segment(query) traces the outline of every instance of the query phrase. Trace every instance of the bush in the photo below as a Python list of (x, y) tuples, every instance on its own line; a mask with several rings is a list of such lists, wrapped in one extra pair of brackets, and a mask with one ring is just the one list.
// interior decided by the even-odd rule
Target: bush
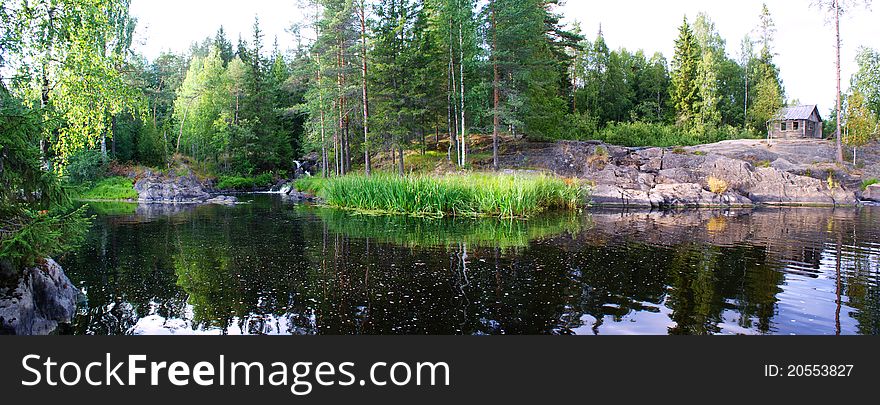
[(324, 182), (321, 194), (330, 206), (372, 212), (441, 217), (446, 216), (460, 216), (469, 217), (488, 216), (505, 218), (528, 217), (549, 209), (576, 209), (583, 201), (583, 190), (578, 184), (547, 175), (513, 175), (470, 174), (464, 175), (398, 177), (387, 175), (375, 175), (371, 177), (356, 175), (329, 179)]
[(74, 184), (82, 184), (87, 182), (94, 181), (106, 176), (108, 166), (99, 150), (91, 149), (87, 149), (76, 153), (71, 156), (64, 171), (69, 181)]
[(79, 194), (77, 198), (83, 200), (132, 200), (138, 198), (138, 194), (134, 187), (133, 180), (126, 177), (110, 177), (99, 181)]
[(880, 179), (875, 178), (871, 178), (869, 179), (863, 180), (862, 184), (861, 185), (861, 190), (864, 191), (869, 187), (876, 184), (880, 184)]
[(751, 133), (728, 126), (702, 131), (688, 130), (671, 125), (637, 122), (633, 123), (612, 123), (596, 134), (595, 139), (611, 144), (632, 147), (658, 147), (691, 146), (718, 142), (725, 140), (753, 138)]

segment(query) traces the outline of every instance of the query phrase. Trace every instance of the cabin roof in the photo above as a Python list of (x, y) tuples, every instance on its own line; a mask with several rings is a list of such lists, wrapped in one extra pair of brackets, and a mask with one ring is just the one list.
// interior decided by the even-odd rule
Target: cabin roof
[(809, 120), (812, 116), (814, 111), (820, 122), (822, 121), (821, 115), (819, 114), (817, 105), (803, 105), (799, 106), (783, 108), (774, 120)]

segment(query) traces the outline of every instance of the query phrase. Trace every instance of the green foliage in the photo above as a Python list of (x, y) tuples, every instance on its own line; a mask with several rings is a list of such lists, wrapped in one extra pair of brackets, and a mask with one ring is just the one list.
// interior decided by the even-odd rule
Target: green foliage
[(873, 112), (878, 119), (880, 119), (880, 53), (877, 49), (865, 48), (860, 49), (856, 60), (858, 64), (858, 72), (852, 77), (852, 87), (864, 96), (866, 104)]
[(61, 185), (56, 173), (42, 170), (40, 166), (37, 136), (41, 133), (42, 123), (38, 112), (25, 107), (17, 100), (12, 98), (0, 86), (0, 166), (0, 265), (9, 265), (16, 269), (31, 265), (49, 256), (64, 252), (81, 241), (89, 222), (81, 210), (68, 210), (70, 201), (66, 191)]
[(875, 178), (871, 178), (869, 179), (863, 180), (861, 184), (861, 190), (864, 191), (869, 187), (876, 184), (880, 184), (880, 179)]
[(323, 187), (326, 182), (325, 178), (317, 176), (308, 176), (297, 179), (294, 184), (297, 190), (301, 192), (304, 192), (316, 195), (321, 193)]
[(33, 266), (38, 260), (66, 252), (76, 247), (82, 242), (90, 224), (90, 218), (85, 216), (85, 207), (65, 213), (55, 213), (27, 211), (16, 219), (17, 231), (8, 234), (2, 233), (0, 240), (0, 262), (8, 261), (18, 268)]
[(677, 115), (677, 123), (685, 127), (692, 126), (697, 115), (700, 89), (698, 79), (701, 50), (686, 17), (679, 31), (679, 36), (676, 41), (675, 54), (672, 64), (672, 87), (671, 96), (674, 103)]
[(66, 168), (65, 173), (69, 181), (74, 184), (81, 184), (99, 179), (105, 176), (107, 171), (107, 163), (99, 150), (93, 149), (83, 149), (70, 157), (68, 165)]
[(224, 176), (220, 177), (217, 185), (217, 189), (222, 190), (247, 191), (272, 186), (274, 177), (271, 173), (264, 173), (254, 177)]
[(603, 141), (610, 144), (634, 147), (652, 147), (692, 146), (717, 142), (725, 140), (753, 138), (752, 133), (725, 126), (715, 129), (706, 129), (702, 130), (694, 129), (689, 130), (676, 126), (660, 124), (653, 124), (637, 122), (629, 123), (612, 124), (600, 131), (594, 139)]
[(528, 217), (550, 209), (575, 209), (583, 203), (584, 191), (579, 185), (567, 182), (560, 178), (543, 175), (495, 175), (474, 173), (466, 175), (428, 176), (412, 176), (406, 177), (383, 175), (376, 175), (369, 177), (354, 175), (329, 179), (323, 185), (321, 195), (330, 206), (361, 211), (441, 217), (448, 216), (462, 216), (467, 217), (486, 216), (506, 218)]
[(109, 177), (96, 182), (77, 195), (77, 198), (83, 200), (134, 200), (138, 198), (138, 194), (134, 187), (133, 180), (126, 177)]
[(867, 100), (861, 92), (856, 89), (846, 98), (845, 117), (845, 132), (842, 140), (847, 145), (851, 147), (861, 147), (880, 137), (880, 127), (877, 116), (871, 111), (867, 104)]

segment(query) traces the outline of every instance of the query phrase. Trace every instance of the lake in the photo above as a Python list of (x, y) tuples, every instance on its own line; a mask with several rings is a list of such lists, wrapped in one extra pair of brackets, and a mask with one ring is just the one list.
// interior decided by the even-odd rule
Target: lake
[(83, 248), (58, 259), (73, 282), (86, 293), (75, 323), (61, 332), (72, 334), (542, 334), (614, 335), (619, 334), (879, 334), (880, 322), (880, 207), (835, 209), (791, 208), (719, 211), (713, 210), (666, 212), (595, 210), (518, 220), (425, 219), (395, 216), (370, 216), (288, 202), (278, 195), (243, 195), (240, 199), (251, 203), (235, 206), (199, 206), (92, 204), (95, 221)]

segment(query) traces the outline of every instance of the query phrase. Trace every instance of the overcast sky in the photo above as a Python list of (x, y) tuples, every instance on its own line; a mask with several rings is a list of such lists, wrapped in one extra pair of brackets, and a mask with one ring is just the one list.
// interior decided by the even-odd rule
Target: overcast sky
[[(560, 10), (568, 22), (579, 20), (586, 35), (593, 40), (601, 23), (609, 48), (624, 47), (631, 50), (644, 49), (649, 55), (658, 50), (671, 59), (678, 28), (685, 13), (693, 21), (698, 12), (706, 12), (714, 21), (718, 30), (727, 41), (728, 53), (737, 58), (742, 38), (756, 27), (763, 0), (712, 1), (708, 0), (618, 0), (614, 1), (582, 0), (567, 0), (568, 4)], [(259, 15), (268, 47), (277, 35), (282, 50), (292, 46), (293, 36), (286, 31), (293, 21), (301, 21), (303, 14), (294, 0), (133, 0), (132, 12), (139, 20), (139, 51), (149, 58), (155, 58), (162, 50), (183, 51), (193, 42), (214, 34), (220, 25), (224, 26), (234, 43), (240, 33), (248, 39), (255, 14)], [(777, 26), (776, 52), (788, 98), (807, 104), (819, 104), (823, 112), (829, 110), (835, 97), (834, 68), (834, 39), (831, 25), (825, 23), (825, 14), (810, 6), (812, 0), (766, 0)], [(845, 16), (842, 23), (844, 76), (845, 87), (856, 68), (854, 60), (859, 45), (880, 49), (880, 12), (858, 9)]]

